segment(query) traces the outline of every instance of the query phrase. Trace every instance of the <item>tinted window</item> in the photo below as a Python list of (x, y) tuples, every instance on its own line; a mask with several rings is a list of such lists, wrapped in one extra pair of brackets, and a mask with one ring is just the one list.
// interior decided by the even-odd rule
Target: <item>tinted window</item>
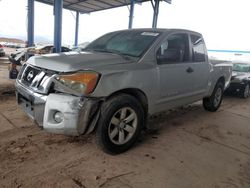
[(193, 61), (196, 62), (201, 62), (205, 61), (205, 46), (203, 38), (201, 36), (191, 35), (191, 40), (193, 47)]
[(173, 63), (184, 62), (189, 61), (189, 53), (188, 36), (185, 34), (175, 34), (170, 36), (161, 44), (161, 45), (158, 51), (157, 52), (157, 57), (158, 63), (162, 64), (165, 63)]
[(116, 53), (133, 56), (138, 57), (142, 55), (144, 53), (160, 34), (159, 32), (155, 32), (133, 31), (119, 31), (121, 32), (116, 32), (107, 34), (103, 36), (91, 43), (87, 46), (86, 50), (90, 50), (103, 52), (112, 53)]

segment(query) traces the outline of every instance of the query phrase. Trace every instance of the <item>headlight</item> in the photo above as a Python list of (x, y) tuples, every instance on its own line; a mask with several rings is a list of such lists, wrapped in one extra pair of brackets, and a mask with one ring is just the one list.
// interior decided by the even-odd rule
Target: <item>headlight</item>
[(77, 92), (77, 93), (86, 95), (92, 92), (95, 88), (97, 84), (99, 78), (99, 74), (95, 72), (91, 71), (88, 71), (84, 72), (79, 72), (71, 74), (58, 75), (56, 78), (57, 81), (68, 88), (72, 90)]

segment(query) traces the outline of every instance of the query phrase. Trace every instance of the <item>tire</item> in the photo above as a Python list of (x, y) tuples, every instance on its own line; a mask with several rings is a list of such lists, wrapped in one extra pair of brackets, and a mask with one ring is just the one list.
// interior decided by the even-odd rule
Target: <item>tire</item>
[(250, 88), (249, 84), (246, 84), (243, 89), (240, 95), (241, 95), (241, 97), (246, 99), (247, 98), (249, 97), (250, 93)]
[(111, 98), (107, 101), (104, 102), (101, 108), (101, 115), (99, 120), (96, 134), (97, 142), (103, 151), (110, 154), (118, 154), (126, 151), (132, 147), (138, 138), (142, 129), (144, 125), (144, 114), (142, 106), (137, 99), (130, 95), (125, 94), (121, 94)]
[(209, 97), (204, 98), (203, 101), (203, 105), (204, 109), (208, 111), (213, 112), (217, 111), (221, 104), (223, 97), (223, 92), (224, 86), (223, 82), (219, 81), (216, 85), (211, 96)]

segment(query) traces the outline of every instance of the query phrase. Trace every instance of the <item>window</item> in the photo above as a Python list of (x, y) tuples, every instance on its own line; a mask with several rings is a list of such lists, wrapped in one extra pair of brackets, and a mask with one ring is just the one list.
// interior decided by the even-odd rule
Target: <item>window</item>
[(161, 45), (157, 52), (157, 60), (159, 64), (176, 63), (189, 61), (189, 53), (188, 36), (185, 34), (174, 34), (170, 36), (161, 44)]
[(201, 36), (191, 35), (191, 40), (193, 47), (193, 61), (196, 62), (204, 62), (205, 60), (205, 46), (203, 38)]
[(233, 66), (232, 70), (238, 72), (250, 72), (250, 65), (249, 64), (239, 63), (235, 63), (234, 65), (233, 63)]

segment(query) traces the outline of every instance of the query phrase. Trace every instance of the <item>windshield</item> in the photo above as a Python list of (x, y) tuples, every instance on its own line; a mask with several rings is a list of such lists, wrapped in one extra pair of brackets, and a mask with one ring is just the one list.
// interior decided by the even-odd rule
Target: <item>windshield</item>
[(119, 31), (121, 32), (117, 32), (109, 33), (99, 38), (88, 45), (84, 50), (97, 51), (111, 53), (116, 53), (122, 55), (126, 55), (130, 56), (139, 57), (144, 53), (160, 34), (159, 32), (154, 32), (134, 31)]
[(233, 71), (242, 72), (250, 72), (250, 64), (233, 64)]

